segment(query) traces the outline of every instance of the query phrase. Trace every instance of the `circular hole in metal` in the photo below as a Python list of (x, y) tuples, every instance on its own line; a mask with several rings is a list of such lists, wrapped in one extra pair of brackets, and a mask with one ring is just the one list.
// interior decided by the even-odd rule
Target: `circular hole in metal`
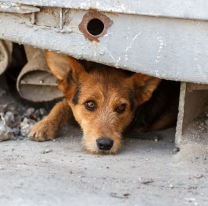
[(103, 31), (104, 29), (104, 24), (101, 20), (94, 18), (96, 19), (91, 19), (87, 25), (87, 29), (90, 34), (94, 36), (100, 35)]

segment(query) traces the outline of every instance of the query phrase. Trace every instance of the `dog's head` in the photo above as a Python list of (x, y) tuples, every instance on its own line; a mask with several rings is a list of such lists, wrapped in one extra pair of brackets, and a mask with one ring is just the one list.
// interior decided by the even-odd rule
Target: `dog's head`
[(83, 130), (83, 147), (88, 151), (92, 153), (103, 153), (112, 154), (117, 152), (121, 146), (121, 135), (125, 128), (130, 124), (134, 117), (135, 112), (138, 106), (151, 98), (153, 92), (160, 82), (162, 80), (142, 74), (132, 73), (120, 69), (110, 68), (106, 66), (86, 70), (79, 61), (71, 57), (52, 52), (46, 51), (46, 56), (48, 64), (52, 72), (59, 80), (58, 84), (60, 89), (62, 90), (73, 112), (75, 118)]

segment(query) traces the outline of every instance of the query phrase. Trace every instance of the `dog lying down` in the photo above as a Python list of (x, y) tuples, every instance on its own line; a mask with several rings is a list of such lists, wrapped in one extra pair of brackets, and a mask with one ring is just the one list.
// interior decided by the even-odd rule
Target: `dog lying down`
[(48, 116), (33, 127), (29, 135), (32, 140), (39, 141), (51, 140), (55, 138), (59, 129), (73, 116), (83, 130), (83, 138), (82, 140), (83, 148), (90, 153), (103, 154), (114, 154), (118, 152), (121, 146), (123, 132), (130, 128), (142, 132), (161, 130), (175, 125), (177, 119), (179, 92), (180, 83), (178, 82), (164, 80), (146, 75), (109, 67), (104, 65), (96, 67), (90, 63), (82, 63), (72, 57), (52, 52), (46, 51), (46, 57), (48, 65), (53, 73), (58, 79), (58, 85), (66, 97), (63, 101), (56, 104)]

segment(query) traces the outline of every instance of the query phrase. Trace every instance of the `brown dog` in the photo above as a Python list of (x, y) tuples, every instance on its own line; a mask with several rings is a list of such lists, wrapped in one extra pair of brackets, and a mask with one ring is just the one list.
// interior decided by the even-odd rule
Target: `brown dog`
[(55, 106), (47, 117), (35, 125), (29, 135), (33, 140), (40, 141), (50, 140), (56, 137), (58, 131), (67, 121), (73, 115), (83, 130), (83, 148), (91, 153), (101, 153), (112, 154), (117, 153), (121, 146), (122, 134), (127, 127), (133, 122), (136, 127), (141, 131), (152, 131), (166, 128), (175, 124), (177, 116), (178, 97), (179, 89), (179, 84), (175, 82), (163, 80), (145, 75), (105, 66), (96, 68), (92, 67), (84, 68), (83, 64), (71, 57), (53, 52), (46, 51), (46, 56), (48, 64), (52, 72), (58, 79), (58, 86), (63, 92), (66, 98)]

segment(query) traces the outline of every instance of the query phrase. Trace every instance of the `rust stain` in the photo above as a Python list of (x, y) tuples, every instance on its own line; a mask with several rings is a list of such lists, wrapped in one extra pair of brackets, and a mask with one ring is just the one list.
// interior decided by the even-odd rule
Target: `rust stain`
[(108, 12), (109, 15), (114, 16), (119, 16), (118, 13), (113, 13), (111, 9), (109, 14)]
[(99, 9), (95, 7), (89, 7), (89, 10), (94, 11), (99, 11)]
[(2, 36), (4, 36), (4, 33), (2, 33)]
[[(107, 29), (113, 25), (113, 21), (108, 17), (95, 9), (91, 7), (91, 9), (84, 15), (82, 20), (80, 24), (79, 25), (79, 30), (84, 34), (85, 38), (89, 39), (90, 41), (94, 41), (99, 42), (99, 38), (103, 36), (107, 33)], [(102, 32), (98, 35), (93, 35), (88, 32), (87, 27), (88, 24), (91, 19), (99, 19), (104, 24), (104, 28)]]

